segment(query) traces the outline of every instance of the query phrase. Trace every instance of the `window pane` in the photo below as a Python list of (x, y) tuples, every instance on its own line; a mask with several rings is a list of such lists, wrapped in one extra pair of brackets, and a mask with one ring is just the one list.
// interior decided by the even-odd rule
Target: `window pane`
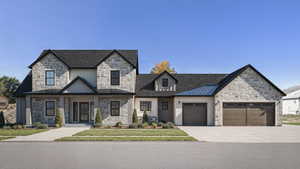
[(111, 101), (111, 115), (114, 116), (119, 116), (120, 114), (120, 102), (118, 101)]
[(168, 102), (162, 102), (162, 110), (168, 110)]
[(51, 86), (55, 85), (55, 71), (53, 70), (47, 70), (45, 74), (45, 79), (46, 85), (51, 85)]
[(47, 101), (46, 104), (46, 115), (49, 116), (54, 116), (55, 114), (55, 101)]
[(162, 86), (164, 87), (168, 87), (168, 79), (162, 79)]
[(54, 71), (47, 71), (46, 74), (47, 78), (53, 78), (54, 76)]
[(47, 79), (46, 81), (47, 85), (54, 85), (54, 79)]
[(119, 85), (120, 81), (120, 71), (116, 70), (115, 71), (111, 71), (111, 85)]
[(143, 111), (151, 111), (151, 101), (141, 101), (140, 104), (140, 110)]

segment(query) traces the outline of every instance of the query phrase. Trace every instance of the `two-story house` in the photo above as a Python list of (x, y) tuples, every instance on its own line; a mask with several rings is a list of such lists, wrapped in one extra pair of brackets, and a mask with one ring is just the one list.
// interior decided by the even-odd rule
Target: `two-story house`
[(285, 94), (251, 65), (247, 65), (229, 74), (170, 74), (166, 72), (159, 74), (139, 74), (137, 50), (46, 50), (29, 66), (31, 70), (16, 92), (17, 102), (17, 122), (29, 125), (35, 122), (41, 122), (54, 125), (55, 114), (61, 112), (64, 124), (73, 123), (93, 123), (96, 111), (99, 109), (102, 115), (104, 124), (113, 125), (120, 121), (124, 124), (132, 124), (132, 114), (135, 108), (140, 116), (146, 111), (153, 121), (173, 122), (178, 125), (281, 125), (280, 117), (282, 108), (280, 100)]

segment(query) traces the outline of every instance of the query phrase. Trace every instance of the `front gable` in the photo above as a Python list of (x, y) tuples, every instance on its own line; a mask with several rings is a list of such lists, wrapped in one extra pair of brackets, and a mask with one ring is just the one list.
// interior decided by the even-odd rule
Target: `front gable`
[(273, 101), (280, 100), (283, 95), (282, 91), (276, 87), (274, 87), (274, 85), (255, 69), (251, 66), (248, 66), (231, 80), (220, 90), (215, 94), (216, 98), (223, 98), (223, 100), (228, 102), (231, 101)]
[(61, 93), (74, 93), (72, 94), (77, 93), (75, 94), (80, 93), (86, 93), (86, 94), (90, 93), (94, 93), (96, 92), (86, 81), (79, 77), (78, 77), (75, 79), (62, 89)]
[[(177, 79), (172, 75), (166, 71), (163, 72), (157, 76), (154, 80), (154, 85), (155, 91), (176, 91), (176, 87)], [(168, 82), (168, 86), (166, 87), (163, 86), (163, 79), (167, 79)]]

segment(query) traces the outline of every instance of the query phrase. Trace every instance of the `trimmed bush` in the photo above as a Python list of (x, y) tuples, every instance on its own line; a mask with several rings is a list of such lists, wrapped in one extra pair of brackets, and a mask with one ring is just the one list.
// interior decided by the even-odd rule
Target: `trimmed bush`
[(95, 119), (95, 125), (99, 125), (97, 126), (102, 125), (102, 116), (100, 110), (101, 109), (97, 109), (97, 111)]
[(150, 125), (146, 122), (142, 124), (143, 129), (144, 128), (148, 128), (149, 126)]
[(115, 127), (119, 127), (118, 128), (122, 127), (122, 122), (117, 122), (115, 125)]
[(168, 128), (174, 128), (175, 126), (172, 122), (168, 122), (167, 124)]
[(60, 111), (58, 109), (56, 110), (55, 121), (56, 127), (62, 127), (63, 123)]
[(138, 123), (138, 128), (143, 128), (143, 124), (142, 123)]
[(46, 124), (44, 124), (40, 122), (37, 122), (33, 124), (33, 127), (39, 129), (47, 129), (48, 127), (48, 125)]
[(159, 127), (162, 127), (164, 123), (160, 122), (158, 124)]
[(134, 109), (132, 119), (132, 123), (138, 123), (138, 118), (137, 114), (136, 109)]
[(149, 119), (146, 111), (144, 111), (143, 116), (143, 123), (147, 122), (147, 124)]
[(163, 129), (169, 129), (171, 127), (167, 124), (165, 122), (162, 126)]
[(130, 124), (129, 127), (130, 128), (134, 129), (138, 128), (138, 124), (136, 123), (132, 123), (134, 124)]
[(11, 126), (7, 125), (3, 126), (3, 129), (11, 129)]
[(5, 120), (3, 111), (1, 111), (0, 114), (0, 127), (6, 126), (5, 125)]
[(97, 123), (92, 126), (95, 128), (101, 128), (102, 126), (102, 124)]
[(158, 123), (152, 122), (151, 125), (153, 128), (157, 128), (158, 125), (156, 124)]

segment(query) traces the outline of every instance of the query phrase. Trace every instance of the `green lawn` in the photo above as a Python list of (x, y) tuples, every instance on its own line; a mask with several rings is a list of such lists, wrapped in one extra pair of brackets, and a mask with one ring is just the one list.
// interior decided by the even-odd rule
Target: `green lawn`
[(63, 138), (58, 139), (55, 141), (198, 141), (192, 137), (65, 137)]
[(0, 135), (0, 141), (3, 140), (14, 138), (16, 137), (1, 137)]
[(300, 122), (284, 122), (284, 124), (291, 125), (300, 125)]
[(47, 129), (0, 129), (0, 136), (24, 136), (31, 135), (37, 133), (43, 132), (49, 130)]
[(189, 136), (185, 132), (179, 129), (90, 129), (76, 134), (73, 136)]

